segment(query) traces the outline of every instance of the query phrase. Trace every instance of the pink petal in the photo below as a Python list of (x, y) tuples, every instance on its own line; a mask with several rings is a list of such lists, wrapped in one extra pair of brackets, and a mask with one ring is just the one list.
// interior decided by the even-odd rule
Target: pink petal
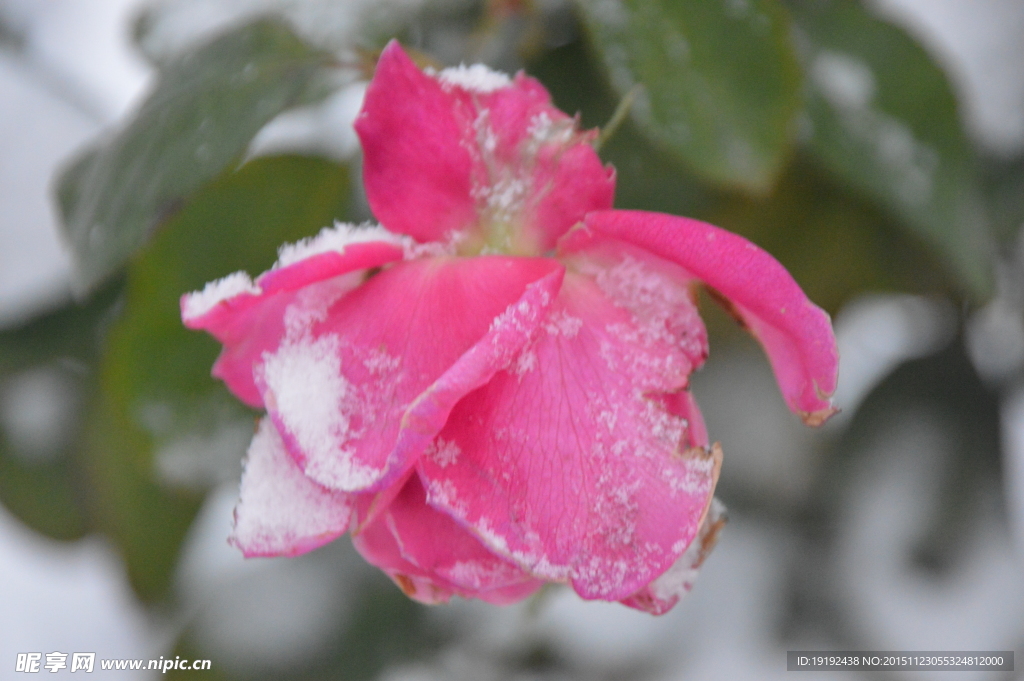
[(538, 589), (542, 583), (486, 549), (481, 542), (447, 516), (426, 505), (424, 492), (418, 477), (412, 476), (393, 501), (379, 516), (354, 538), (354, 543), (367, 560), (381, 568), (412, 597), (430, 602), (448, 599), (452, 594), (479, 598), (494, 603), (507, 603), (524, 598)]
[(442, 89), (438, 81), (421, 72), (396, 42), (392, 41), (381, 54), (374, 76), (366, 92), (363, 108), (355, 125), (364, 152), (363, 169), (366, 194), (375, 216), (392, 231), (408, 234), (420, 242), (446, 241), (451, 234), (473, 228), (476, 223), (475, 200), (471, 197), (473, 158), (463, 143), (475, 117), (469, 102)]
[(785, 268), (766, 252), (739, 236), (699, 221), (662, 214), (637, 211), (600, 211), (588, 215), (584, 222), (586, 228), (570, 234), (560, 246), (563, 254), (591, 247), (595, 241), (609, 239), (641, 248), (682, 267), (692, 276), (702, 280), (725, 297), (741, 320), (759, 340), (767, 353), (783, 395), (791, 410), (799, 414), (808, 425), (819, 425), (836, 411), (829, 399), (835, 390), (838, 370), (838, 351), (828, 315), (809, 301)]
[[(361, 283), (365, 271), (403, 258), (403, 246), (398, 238), (380, 229), (361, 228), (339, 225), (312, 240), (281, 248), (285, 257), (297, 249), (302, 257), (294, 260), (290, 258), (252, 282), (243, 271), (207, 285), (206, 290), (181, 296), (182, 321), (189, 328), (206, 330), (225, 346), (212, 369), (213, 375), (225, 381), (229, 389), (245, 403), (258, 408), (264, 406), (261, 394), (254, 382), (253, 368), (264, 353), (278, 346), (285, 332), (283, 315), (299, 295), (298, 289), (309, 286), (323, 297), (339, 297)], [(330, 251), (320, 249), (331, 245)]]
[(269, 419), (263, 419), (249, 447), (240, 489), (240, 500), (235, 510), (234, 529), (229, 541), (248, 557), (261, 556), (298, 555), (312, 550), (331, 541), (349, 529), (352, 512), (351, 495), (325, 489), (315, 484), (306, 477), (287, 453), (279, 435)]
[(444, 426), (455, 404), (466, 395), (490, 381), (497, 372), (508, 368), (537, 333), (560, 289), (564, 278), (564, 269), (558, 268), (528, 286), (520, 299), (506, 309), (504, 313), (493, 321), (487, 333), (437, 380), (414, 401), (403, 419), (401, 431), (395, 448), (396, 456), (412, 457), (435, 445), (434, 439)]
[(542, 580), (571, 582), (583, 597), (616, 600), (628, 597), (667, 569), (695, 538), (721, 465), (718, 453), (695, 445), (684, 420), (667, 408), (667, 398), (685, 387), (692, 363), (673, 335), (647, 335), (630, 311), (614, 304), (589, 277), (570, 271), (537, 339), (523, 351), (514, 364), (457, 404), (439, 437), (437, 450), (418, 460), (429, 503), (471, 529), (491, 549)]
[(650, 583), (631, 596), (621, 601), (625, 605), (657, 615), (665, 614), (693, 587), (700, 567), (715, 545), (719, 533), (726, 521), (725, 508), (717, 499), (712, 499), (707, 510), (698, 535), (683, 554), (671, 567)]
[(283, 314), (285, 333), (278, 346), (262, 353), (254, 372), (265, 403), (288, 448), (308, 476), (324, 486), (350, 492), (383, 490), (407, 471), (429, 440), (417, 447), (394, 447), (411, 404), (484, 336), (495, 319), (521, 298), (530, 284), (562, 268), (556, 260), (489, 256), (469, 259), (449, 257), (428, 258), (391, 265), (349, 292), (331, 291), (316, 284), (298, 292)]
[(545, 89), (536, 80), (520, 74), (512, 81), (481, 66), (453, 68), (431, 76), (421, 72), (394, 41), (382, 53), (356, 126), (364, 151), (364, 183), (373, 213), (391, 230), (409, 235), (422, 242), (446, 242), (454, 235), (477, 241), (485, 239), (509, 253), (532, 255), (550, 250), (557, 239), (588, 211), (611, 208), (614, 191), (614, 170), (604, 167), (589, 143), (594, 134), (577, 132), (575, 121), (553, 107)]
[(549, 95), (539, 82), (521, 73), (515, 77), (512, 86), (476, 98), (479, 113), (475, 122), (476, 134), (485, 141), (478, 146), (482, 166), (475, 193), (484, 199), (480, 208), (487, 224), (510, 224), (517, 233), (523, 252), (541, 253), (553, 248), (557, 240), (590, 211), (608, 209), (613, 205), (615, 186), (615, 168), (604, 166), (591, 145), (597, 131), (578, 132), (576, 121), (553, 106)]
[(366, 561), (384, 571), (406, 595), (420, 602), (430, 605), (448, 602), (455, 593), (455, 588), (445, 580), (422, 569), (404, 558), (400, 546), (394, 536), (383, 522), (378, 523), (374, 522), (352, 537), (353, 545)]

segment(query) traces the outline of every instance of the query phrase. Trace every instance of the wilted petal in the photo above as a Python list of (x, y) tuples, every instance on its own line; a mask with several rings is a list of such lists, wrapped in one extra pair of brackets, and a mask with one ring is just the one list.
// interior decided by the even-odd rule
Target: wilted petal
[(718, 475), (720, 454), (696, 445), (689, 435), (686, 421), (667, 407), (667, 399), (684, 388), (691, 365), (689, 358), (666, 338), (646, 337), (630, 312), (614, 304), (589, 277), (568, 272), (560, 295), (535, 341), (524, 350), (514, 364), (456, 405), (439, 437), (444, 446), (418, 463), (427, 488), (428, 502), (470, 528), (490, 548), (540, 579), (571, 582), (583, 597), (616, 600), (629, 596), (667, 569), (694, 539)]
[(327, 487), (348, 491), (379, 491), (403, 475), (429, 441), (423, 441), (420, 448), (394, 448), (409, 406), (487, 333), (495, 320), (521, 298), (530, 284), (562, 268), (554, 259), (491, 257), (471, 258), (435, 257), (397, 263), (377, 273), (355, 289), (340, 296), (312, 285), (299, 292), (283, 313), (285, 334), (278, 347), (264, 352), (255, 372), (265, 403), (288, 448), (308, 476)]
[(318, 237), (282, 247), (281, 258), (275, 267), (262, 275), (254, 283), (245, 272), (239, 272), (207, 285), (203, 291), (186, 294), (181, 299), (182, 319), (187, 328), (206, 330), (224, 345), (212, 371), (213, 375), (223, 380), (234, 394), (252, 407), (263, 407), (262, 397), (254, 382), (253, 368), (260, 360), (263, 353), (278, 346), (285, 333), (284, 314), (299, 294), (297, 290), (307, 287), (320, 291), (319, 296), (337, 298), (360, 284), (366, 270), (403, 259), (404, 245), (400, 238), (381, 229), (339, 225), (322, 231)]
[[(468, 597), (475, 597), (495, 603), (508, 603), (525, 597), (539, 588), (542, 583), (485, 548), (478, 539), (461, 527), (449, 516), (434, 509), (426, 504), (423, 487), (415, 475), (407, 481), (398, 495), (374, 521), (354, 537), (355, 544), (368, 560), (382, 568), (411, 596), (430, 602), (445, 600), (453, 593)], [(441, 442), (437, 446), (444, 449), (445, 443)]]
[(633, 595), (621, 601), (625, 605), (657, 615), (665, 614), (693, 587), (700, 567), (715, 545), (719, 533), (726, 521), (724, 505), (716, 499), (712, 499), (698, 535), (679, 559), (664, 573)]
[(595, 240), (611, 239), (638, 247), (678, 265), (692, 276), (705, 282), (725, 298), (741, 320), (759, 340), (767, 353), (783, 395), (789, 407), (811, 425), (818, 425), (836, 411), (829, 399), (835, 389), (838, 369), (838, 351), (828, 315), (809, 301), (793, 278), (772, 256), (740, 236), (699, 221), (662, 214), (637, 211), (600, 211), (587, 215), (584, 228), (568, 234), (559, 248), (565, 254), (592, 247)]
[(593, 133), (578, 133), (575, 120), (554, 108), (545, 89), (535, 80), (521, 74), (512, 79), (481, 66), (459, 67), (428, 75), (420, 71), (394, 41), (383, 50), (356, 126), (364, 151), (364, 182), (371, 207), (378, 219), (389, 228), (423, 241), (446, 241), (454, 235), (469, 240), (488, 238), (492, 245), (519, 254), (538, 254), (551, 248), (557, 238), (590, 211), (611, 208), (614, 190), (614, 170), (604, 167), (589, 143)]
[(325, 489), (314, 483), (305, 476), (285, 449), (278, 433), (269, 419), (262, 419), (247, 454), (240, 492), (240, 500), (235, 510), (234, 531), (228, 540), (248, 557), (259, 556), (299, 555), (329, 542), (348, 530), (352, 513), (351, 495)]

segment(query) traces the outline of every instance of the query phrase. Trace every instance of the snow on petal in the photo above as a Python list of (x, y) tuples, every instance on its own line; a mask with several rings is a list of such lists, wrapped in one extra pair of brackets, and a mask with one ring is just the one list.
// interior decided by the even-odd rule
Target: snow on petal
[(551, 249), (559, 237), (591, 211), (612, 208), (616, 176), (612, 168), (604, 166), (591, 145), (596, 131), (578, 131), (576, 120), (554, 107), (548, 93), (538, 81), (519, 73), (510, 86), (473, 99), (478, 112), (474, 121), (477, 162), (474, 174), (473, 196), (478, 199), (482, 223), (490, 246), (524, 254), (541, 253)]
[[(666, 399), (684, 388), (690, 364), (684, 353), (662, 341), (643, 342), (629, 311), (614, 304), (590, 278), (570, 271), (549, 317), (562, 320), (540, 330), (535, 341), (523, 351), (536, 354), (538, 371), (499, 371), (491, 381), (456, 404), (438, 437), (459, 447), (458, 463), (446, 467), (426, 456), (418, 462), (429, 502), (472, 530), (491, 549), (540, 579), (570, 582), (583, 597), (616, 600), (629, 596), (669, 567), (693, 540), (716, 481), (720, 464), (720, 451), (705, 449), (690, 438), (687, 422), (666, 405)], [(574, 317), (583, 324), (565, 324)]]
[(560, 236), (589, 211), (612, 207), (615, 172), (602, 164), (590, 144), (595, 132), (577, 132), (576, 121), (553, 106), (546, 90), (535, 80), (520, 73), (513, 79), (478, 65), (422, 73), (394, 41), (383, 51), (356, 127), (364, 148), (364, 182), (372, 210), (386, 227), (424, 242), (444, 242), (460, 234), (469, 248), (485, 248), (522, 255), (538, 255), (549, 250)]
[[(336, 299), (361, 284), (367, 270), (403, 259), (404, 251), (394, 235), (382, 234), (376, 229), (368, 229), (365, 236), (382, 236), (384, 240), (368, 241), (361, 232), (349, 240), (331, 239), (330, 248), (304, 249), (307, 257), (286, 262), (263, 274), (253, 284), (245, 273), (238, 273), (209, 285), (201, 292), (185, 294), (181, 300), (183, 322), (189, 328), (206, 330), (224, 345), (212, 371), (214, 376), (223, 380), (231, 391), (244, 402), (254, 407), (264, 407), (262, 396), (254, 381), (254, 369), (264, 353), (279, 346), (285, 334), (284, 316), (298, 298)], [(295, 254), (288, 245), (281, 252)], [(349, 226), (335, 226), (336, 231)]]
[(703, 281), (724, 297), (736, 314), (758, 339), (766, 351), (787, 405), (810, 425), (819, 425), (836, 411), (829, 399), (835, 390), (838, 371), (838, 351), (828, 315), (810, 301), (783, 266), (770, 255), (742, 237), (700, 221), (663, 214), (638, 211), (599, 211), (587, 215), (584, 228), (567, 235), (559, 249), (564, 254), (591, 247), (596, 240), (607, 239), (632, 245), (680, 266), (692, 276)]
[(358, 225), (336, 222), (333, 226), (324, 228), (315, 236), (306, 238), (292, 244), (283, 244), (278, 251), (278, 259), (273, 269), (283, 268), (316, 255), (330, 252), (343, 253), (350, 245), (371, 242), (378, 242), (403, 247), (407, 244), (408, 238), (393, 233), (374, 223), (365, 223)]
[(202, 291), (186, 294), (182, 297), (181, 306), (182, 317), (187, 322), (204, 316), (219, 304), (242, 295), (258, 296), (262, 293), (261, 289), (253, 283), (247, 273), (239, 271), (215, 281), (209, 282)]
[(670, 568), (636, 593), (621, 601), (625, 605), (657, 615), (665, 614), (684, 596), (692, 589), (701, 566), (714, 547), (720, 532), (726, 521), (725, 506), (716, 498), (712, 498), (697, 537), (692, 541), (687, 549)]
[(415, 400), (403, 418), (395, 451), (400, 457), (406, 452), (420, 452), (432, 450), (433, 460), (442, 467), (455, 463), (461, 451), (456, 443), (435, 437), (444, 426), (453, 407), (464, 396), (487, 383), (499, 371), (508, 368), (522, 353), (527, 344), (532, 340), (556, 297), (563, 281), (564, 270), (560, 267), (528, 286), (522, 296), (492, 321), (487, 333), (437, 380)]
[(428, 75), (435, 75), (441, 83), (444, 88), (458, 87), (469, 92), (484, 94), (509, 86), (511, 81), (507, 75), (493, 70), (482, 64), (462, 65), (446, 68), (435, 74), (429, 68), (427, 71)]
[[(473, 596), (492, 601), (505, 602), (509, 591), (521, 598), (538, 589), (542, 583), (487, 549), (479, 540), (459, 525), (447, 514), (437, 511), (426, 504), (424, 491), (420, 480), (414, 475), (404, 485), (401, 491), (382, 513), (356, 536), (357, 546), (364, 542), (379, 548), (369, 560), (396, 571), (392, 578), (404, 588), (403, 581), (395, 577), (400, 574), (413, 583), (415, 594), (433, 594), (449, 590), (460, 595)], [(424, 589), (424, 580), (436, 585), (434, 589)], [(394, 543), (377, 535), (387, 532)]]
[(278, 433), (269, 419), (262, 419), (247, 453), (232, 535), (228, 540), (248, 557), (257, 556), (297, 555), (307, 552), (331, 541), (349, 529), (352, 507), (350, 495), (321, 488), (306, 477), (287, 453)]
[[(264, 351), (256, 367), (256, 383), (289, 451), (312, 479), (329, 488), (347, 491), (379, 491), (403, 475), (431, 440), (426, 438), (414, 446), (395, 447), (409, 406), (487, 333), (495, 319), (519, 299), (530, 284), (561, 267), (555, 260), (495, 257), (467, 258), (442, 257), (407, 261), (390, 266), (337, 299), (312, 286), (299, 292), (283, 314), (285, 335), (278, 347)], [(453, 402), (465, 393), (447, 397)]]

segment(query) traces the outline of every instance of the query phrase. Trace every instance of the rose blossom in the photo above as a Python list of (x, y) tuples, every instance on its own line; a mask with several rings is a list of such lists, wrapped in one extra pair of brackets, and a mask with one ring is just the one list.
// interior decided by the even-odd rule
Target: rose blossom
[(231, 542), (248, 556), (297, 555), (351, 531), (355, 547), (413, 598), (433, 604), (457, 594), (502, 604), (522, 599), (548, 581), (568, 583), (586, 599), (616, 600), (657, 614), (667, 611), (689, 587), (721, 523), (721, 508), (712, 498), (722, 451), (710, 442), (687, 380), (708, 354), (706, 332), (695, 305), (694, 284), (700, 280), (716, 290), (765, 348), (788, 406), (814, 426), (831, 415), (838, 355), (829, 321), (774, 258), (740, 237), (696, 220), (652, 213), (612, 210), (615, 176), (590, 146), (595, 134), (552, 106), (545, 88), (521, 73), (511, 78), (478, 65), (423, 73), (393, 41), (381, 55), (356, 126), (363, 145), (365, 190), (379, 226), (337, 225), (310, 239), (282, 247), (276, 266), (253, 281), (240, 271), (181, 299), (185, 325), (210, 332), (225, 346), (212, 371), (245, 403), (267, 411), (249, 448)]

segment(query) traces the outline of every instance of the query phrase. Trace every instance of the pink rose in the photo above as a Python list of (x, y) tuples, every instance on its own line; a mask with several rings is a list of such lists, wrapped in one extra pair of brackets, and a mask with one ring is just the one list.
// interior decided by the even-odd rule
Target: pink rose
[(568, 583), (586, 599), (616, 600), (655, 613), (665, 612), (686, 592), (720, 525), (720, 507), (712, 498), (721, 460), (720, 448), (711, 445), (687, 380), (707, 355), (706, 333), (694, 302), (693, 283), (701, 280), (719, 292), (764, 346), (788, 406), (813, 425), (831, 415), (838, 356), (828, 316), (811, 303), (777, 260), (740, 237), (699, 221), (654, 213), (612, 210), (615, 176), (590, 147), (595, 132), (577, 130), (575, 120), (554, 108), (544, 87), (523, 73), (511, 78), (476, 65), (423, 73), (393, 41), (382, 54), (356, 127), (363, 144), (366, 196), (383, 227), (338, 225), (282, 250), (276, 266), (253, 281), (241, 271), (182, 298), (184, 324), (210, 332), (225, 346), (212, 371), (246, 404), (267, 410), (248, 453), (231, 542), (248, 556), (297, 555), (351, 531), (356, 548), (414, 598), (433, 603), (458, 595), (501, 604), (521, 600), (547, 581)]

